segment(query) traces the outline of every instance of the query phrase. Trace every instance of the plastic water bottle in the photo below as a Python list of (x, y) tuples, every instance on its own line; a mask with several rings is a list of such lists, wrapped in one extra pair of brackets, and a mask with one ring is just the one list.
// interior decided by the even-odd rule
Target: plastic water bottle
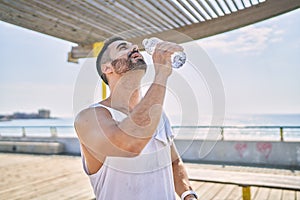
[[(175, 52), (171, 55), (172, 67), (175, 68), (179, 68), (183, 66), (183, 65), (186, 61), (186, 54), (183, 52)], [(157, 43), (162, 42), (162, 40), (158, 38), (154, 37), (148, 39), (144, 39), (142, 43), (147, 53), (151, 55), (153, 54), (156, 47)]]

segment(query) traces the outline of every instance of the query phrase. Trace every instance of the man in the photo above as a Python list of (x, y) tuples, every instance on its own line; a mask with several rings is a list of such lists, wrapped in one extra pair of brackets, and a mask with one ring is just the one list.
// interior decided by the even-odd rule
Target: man
[(129, 200), (142, 199), (165, 200), (176, 200), (175, 192), (185, 200), (192, 200), (197, 199), (197, 195), (193, 192), (184, 167), (173, 142), (173, 136), (169, 122), (162, 110), (163, 103), (165, 96), (167, 81), (172, 72), (171, 61), (172, 53), (184, 50), (179, 45), (167, 42), (158, 43), (153, 55), (153, 60), (155, 71), (155, 77), (153, 82), (144, 97), (140, 97), (140, 90), (141, 80), (145, 73), (147, 66), (142, 55), (138, 52), (138, 47), (118, 37), (107, 40), (97, 58), (97, 69), (100, 76), (109, 87), (111, 92), (108, 98), (80, 112), (77, 116), (75, 122), (75, 128), (81, 144), (84, 168), (89, 177), (97, 199), (102, 200), (115, 200), (120, 199)]

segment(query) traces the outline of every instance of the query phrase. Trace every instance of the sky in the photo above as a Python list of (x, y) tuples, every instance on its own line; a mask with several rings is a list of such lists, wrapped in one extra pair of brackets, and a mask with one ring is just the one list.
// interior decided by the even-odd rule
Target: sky
[(225, 90), (226, 100), (226, 110), (230, 113), (300, 113), (300, 51), (300, 9), (265, 21), (223, 34), (208, 38), (198, 41), (207, 52), (215, 64), (222, 78)]
[[(231, 114), (300, 113), (300, 68), (299, 64), (300, 42), (300, 9), (250, 26), (192, 42), (204, 50), (216, 69), (222, 81), (225, 97), (225, 109), (227, 114)], [(37, 112), (39, 108), (51, 109), (51, 116), (64, 117), (73, 117), (73, 98), (75, 83), (82, 67), (87, 60), (83, 59), (77, 64), (67, 62), (67, 54), (76, 44), (2, 22), (0, 22), (0, 92), (1, 96), (0, 103), (0, 114), (11, 114), (18, 111), (23, 112)], [(197, 91), (197, 85), (204, 83), (186, 80)], [(89, 59), (92, 64), (95, 59)]]

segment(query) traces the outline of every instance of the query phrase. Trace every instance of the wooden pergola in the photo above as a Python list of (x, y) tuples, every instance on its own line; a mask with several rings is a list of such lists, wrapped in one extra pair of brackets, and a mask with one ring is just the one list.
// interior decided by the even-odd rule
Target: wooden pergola
[(130, 41), (140, 45), (142, 40), (147, 37), (155, 36), (175, 42), (180, 43), (198, 39), (239, 28), (257, 22), (291, 11), (300, 7), (300, 0), (104, 0), (0, 0), (0, 20), (42, 33), (79, 44), (69, 53), (69, 61), (75, 61), (79, 58), (94, 56), (96, 55), (90, 53), (97, 44), (101, 46), (101, 42), (114, 35), (119, 35)]

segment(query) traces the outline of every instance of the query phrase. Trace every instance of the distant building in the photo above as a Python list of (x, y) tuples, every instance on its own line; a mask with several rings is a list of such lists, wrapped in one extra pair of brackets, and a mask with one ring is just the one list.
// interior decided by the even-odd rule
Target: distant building
[(37, 118), (37, 115), (33, 113), (27, 114), (28, 113), (15, 112), (14, 114), (13, 112), (12, 119), (32, 119)]
[(43, 109), (39, 109), (38, 112), (38, 117), (41, 118), (50, 118), (50, 110)]
[(28, 113), (16, 112), (11, 115), (0, 115), (0, 119), (1, 121), (15, 119), (47, 119), (51, 118), (50, 115), (50, 110), (43, 109), (39, 109), (38, 112), (39, 113)]
[(3, 121), (7, 121), (11, 120), (9, 116), (5, 115), (0, 115), (0, 122)]

